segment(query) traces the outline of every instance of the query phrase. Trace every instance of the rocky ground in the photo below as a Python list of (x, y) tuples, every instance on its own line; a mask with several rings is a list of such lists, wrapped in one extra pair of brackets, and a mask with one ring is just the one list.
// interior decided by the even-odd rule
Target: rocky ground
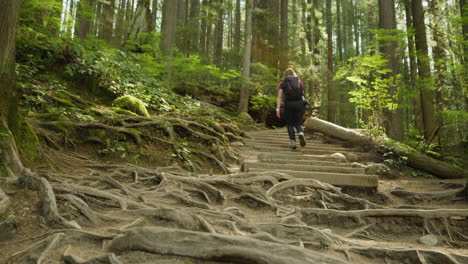
[(0, 182), (0, 207), (8, 198), (10, 202), (9, 211), (0, 216), (0, 263), (241, 263), (468, 263), (468, 202), (459, 197), (464, 180), (442, 180), (395, 176), (379, 165), (368, 163), (375, 160), (375, 156), (356, 148), (347, 148), (345, 142), (329, 142), (318, 135), (308, 135), (308, 144), (305, 148), (292, 151), (287, 148), (287, 136), (284, 129), (250, 133), (244, 140), (233, 142), (240, 162), (226, 165), (230, 173), (221, 175), (188, 173), (176, 166), (163, 167), (141, 166), (118, 163), (104, 163), (88, 156), (69, 151), (51, 155), (59, 167), (63, 163), (71, 164), (58, 173), (39, 169), (31, 190)]

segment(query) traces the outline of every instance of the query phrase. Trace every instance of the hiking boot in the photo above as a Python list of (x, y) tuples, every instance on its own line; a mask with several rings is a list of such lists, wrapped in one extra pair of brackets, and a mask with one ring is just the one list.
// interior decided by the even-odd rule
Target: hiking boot
[(301, 147), (305, 147), (306, 145), (306, 144), (303, 132), (300, 132), (299, 134), (299, 138)]
[(295, 149), (297, 148), (295, 141), (291, 141), (291, 145), (290, 143), (289, 148), (294, 150)]

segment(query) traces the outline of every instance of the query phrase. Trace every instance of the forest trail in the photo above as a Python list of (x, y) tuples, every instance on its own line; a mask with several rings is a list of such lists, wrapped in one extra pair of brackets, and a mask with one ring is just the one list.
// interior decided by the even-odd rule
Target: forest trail
[(366, 175), (365, 168), (353, 167), (352, 164), (347, 162), (346, 156), (363, 157), (367, 155), (352, 148), (346, 148), (339, 145), (327, 144), (319, 140), (308, 140), (306, 147), (299, 147), (293, 151), (288, 148), (289, 140), (286, 129), (280, 130), (275, 130), (249, 133), (251, 139), (246, 142), (246, 152), (241, 153), (244, 157), (244, 162), (242, 168), (243, 171), (269, 171), (273, 170), (287, 174), (297, 178), (314, 179), (337, 186), (344, 187), (355, 187), (363, 189), (375, 190), (378, 186), (378, 175)]
[[(199, 175), (181, 170), (176, 167), (143, 167), (127, 164), (104, 163), (73, 153), (60, 153), (60, 158), (76, 165), (63, 173), (40, 173), (45, 191), (38, 192), (14, 189), (10, 186), (1, 186), (13, 201), (11, 206), (20, 224), (13, 239), (0, 243), (0, 263), (195, 263), (412, 263), (431, 264), (442, 263), (455, 264), (468, 263), (468, 216), (467, 203), (458, 197), (457, 193), (463, 186), (462, 180), (440, 180), (418, 179), (377, 180), (375, 175), (366, 175), (364, 169), (357, 169), (348, 163), (339, 163), (330, 156), (338, 151), (362, 162), (369, 154), (335, 144), (329, 144), (316, 135), (306, 135), (308, 146), (303, 150), (289, 151), (286, 132), (276, 130), (250, 133), (243, 143), (234, 144), (243, 164), (228, 175)], [(45, 217), (39, 216), (45, 206), (25, 208), (24, 204), (36, 204), (39, 200), (39, 195), (56, 214)], [(343, 189), (315, 179), (325, 175), (332, 176)], [(361, 183), (367, 181), (378, 183), (378, 188)], [(428, 233), (427, 241), (422, 244), (417, 240)], [(366, 180), (355, 181), (358, 175)], [(350, 184), (344, 178), (354, 179)]]

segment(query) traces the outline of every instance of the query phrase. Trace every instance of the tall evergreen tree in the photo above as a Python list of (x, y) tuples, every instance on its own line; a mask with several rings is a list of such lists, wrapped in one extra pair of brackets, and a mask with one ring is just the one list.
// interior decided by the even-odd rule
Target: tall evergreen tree
[(10, 172), (10, 168), (15, 173), (20, 172), (21, 168), (17, 166), (17, 162), (13, 162), (15, 152), (15, 148), (14, 140), (12, 135), (19, 132), (17, 100), (18, 96), (16, 84), (15, 59), (16, 49), (16, 32), (19, 8), (20, 8), (20, 1), (14, 0), (1, 0), (0, 5), (0, 83), (0, 166)]
[(419, 77), (418, 85), (421, 92), (421, 101), (424, 130), (424, 136), (426, 141), (430, 141), (436, 131), (436, 124), (437, 126), (434, 104), (434, 93), (432, 89), (432, 80), (431, 71), (429, 63), (427, 39), (425, 23), (424, 24), (425, 19), (422, 0), (411, 0), (411, 6), (413, 18), (413, 25), (415, 29), (415, 42), (417, 54), (418, 73)]
[[(379, 8), (379, 28), (384, 30), (384, 35), (380, 42), (380, 50), (387, 61), (388, 59), (387, 67), (392, 71), (386, 74), (387, 78), (395, 77), (399, 72), (399, 61), (397, 51), (397, 47), (398, 43), (397, 40), (390, 38), (395, 35), (396, 27), (396, 23), (395, 4), (394, 0), (378, 0)], [(401, 130), (400, 117), (397, 111), (386, 111), (385, 115), (388, 122), (384, 123), (388, 134), (392, 138), (396, 140), (401, 140)], [(396, 87), (391, 85), (388, 89), (389, 94), (394, 97), (396, 96)]]
[(217, 7), (216, 9), (218, 13), (218, 15), (215, 26), (214, 47), (214, 53), (213, 62), (218, 66), (220, 66), (222, 62), (223, 42), (224, 36), (223, 38), (224, 32), (224, 11), (223, 0), (217, 0)]
[(102, 11), (102, 28), (100, 34), (100, 38), (109, 42), (111, 42), (112, 41), (113, 33), (114, 13), (115, 9), (115, 0), (110, 0), (105, 2), (101, 2), (103, 10)]
[(163, 6), (162, 23), (161, 34), (162, 32), (161, 51), (164, 56), (172, 57), (172, 51), (174, 43), (175, 36), (176, 22), (177, 0), (165, 0)]
[(281, 0), (281, 29), (280, 40), (281, 44), (280, 61), (280, 69), (282, 70), (286, 68), (287, 68), (289, 61), (289, 49), (288, 42), (289, 38), (288, 23), (288, 15), (289, 11), (288, 4), (288, 0)]
[(328, 101), (327, 108), (327, 120), (331, 122), (336, 122), (336, 92), (333, 83), (333, 43), (332, 26), (333, 28), (332, 21), (332, 11), (331, 13), (332, 6), (331, 4), (332, 0), (326, 0), (326, 21), (327, 43), (327, 97)]
[(254, 6), (253, 4), (254, 0), (246, 0), (246, 13), (245, 18), (246, 16), (245, 27), (245, 42), (243, 60), (243, 70), (242, 75), (245, 80), (241, 87), (240, 94), (239, 104), (238, 108), (238, 112), (248, 112), (249, 94), (249, 85), (247, 82), (250, 76), (251, 52), (252, 44), (252, 11)]

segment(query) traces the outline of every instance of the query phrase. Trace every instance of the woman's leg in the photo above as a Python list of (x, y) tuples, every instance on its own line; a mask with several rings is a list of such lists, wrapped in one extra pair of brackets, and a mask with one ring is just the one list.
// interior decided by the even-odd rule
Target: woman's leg
[(295, 141), (296, 139), (295, 135), (294, 126), (290, 125), (287, 126), (288, 135), (291, 141)]
[(296, 129), (299, 135), (300, 144), (303, 148), (306, 144), (304, 136), (302, 122), (303, 124), (304, 106), (302, 101), (299, 101), (295, 103), (294, 112), (293, 123), (294, 121), (294, 126)]
[(294, 149), (296, 148), (296, 144), (295, 142), (296, 140), (294, 128), (294, 115), (295, 111), (294, 110), (294, 106), (293, 102), (287, 101), (285, 101), (285, 116), (287, 127), (288, 135), (291, 141), (289, 148)]

